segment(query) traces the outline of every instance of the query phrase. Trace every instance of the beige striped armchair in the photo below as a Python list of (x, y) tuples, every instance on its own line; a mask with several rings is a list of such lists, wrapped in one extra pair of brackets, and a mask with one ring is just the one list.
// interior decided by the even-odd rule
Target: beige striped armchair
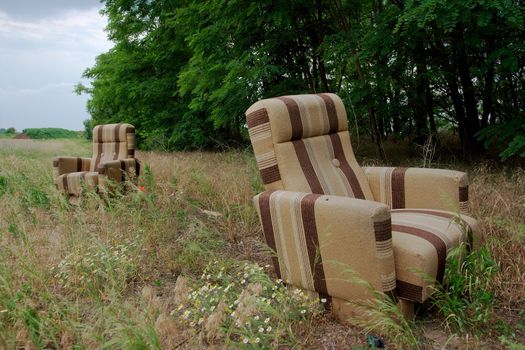
[(448, 252), (462, 241), (479, 243), (475, 220), (466, 215), (468, 196), (468, 186), (466, 174), (457, 171), (410, 168), (375, 167), (361, 168), (356, 161), (350, 141), (346, 111), (341, 99), (335, 94), (287, 96), (256, 101), (246, 112), (248, 130), (264, 186), (266, 191), (254, 197), (266, 242), (275, 253), (273, 263), (277, 275), (289, 284), (317, 293), (336, 314), (344, 318), (354, 313), (350, 301), (361, 300), (371, 297), (370, 291), (355, 279), (367, 280), (375, 289), (390, 295), (398, 301), (406, 317), (414, 315), (414, 302), (424, 302), (430, 295), (432, 282), (427, 277), (442, 282)]
[(128, 180), (135, 182), (140, 172), (140, 163), (135, 157), (135, 129), (131, 124), (117, 124), (97, 125), (93, 130), (93, 158), (69, 157), (58, 157), (53, 160), (53, 171), (54, 183), (58, 190), (71, 196), (79, 196), (84, 189), (107, 191), (111, 183), (116, 184)]

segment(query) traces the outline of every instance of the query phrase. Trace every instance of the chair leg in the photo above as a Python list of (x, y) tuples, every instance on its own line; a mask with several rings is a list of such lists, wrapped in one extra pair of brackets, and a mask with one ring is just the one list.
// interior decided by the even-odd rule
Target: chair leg
[(415, 315), (414, 308), (414, 303), (415, 302), (402, 299), (399, 299), (398, 305), (402, 314), (407, 320), (411, 320), (413, 319)]

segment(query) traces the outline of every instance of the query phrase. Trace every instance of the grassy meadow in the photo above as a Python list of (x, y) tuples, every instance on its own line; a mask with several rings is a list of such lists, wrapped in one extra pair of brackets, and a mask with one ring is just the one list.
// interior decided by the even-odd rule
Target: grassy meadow
[[(51, 160), (56, 155), (91, 156), (90, 143), (79, 140), (20, 140), (0, 139), (0, 348), (50, 349), (191, 349), (208, 348), (263, 349), (361, 349), (368, 348), (366, 331), (382, 335), (388, 348), (494, 348), (525, 349), (525, 171), (521, 168), (501, 168), (488, 163), (468, 167), (459, 163), (433, 164), (427, 152), (413, 154), (408, 161), (390, 160), (405, 166), (440, 166), (468, 171), (470, 179), (471, 214), (480, 220), (486, 240), (484, 248), (467, 256), (463, 265), (451, 264), (446, 274), (447, 289), (438, 289), (434, 301), (420, 308), (416, 322), (400, 323), (395, 309), (379, 296), (377, 302), (363, 306), (380, 321), (353, 327), (339, 323), (315, 300), (275, 279), (252, 200), (252, 196), (263, 189), (251, 151), (167, 153), (138, 152), (144, 170), (139, 183), (146, 191), (135, 190), (127, 195), (103, 200), (93, 193), (87, 193), (76, 204), (70, 204), (57, 192), (52, 183)], [(363, 144), (356, 154), (366, 164), (379, 164)]]

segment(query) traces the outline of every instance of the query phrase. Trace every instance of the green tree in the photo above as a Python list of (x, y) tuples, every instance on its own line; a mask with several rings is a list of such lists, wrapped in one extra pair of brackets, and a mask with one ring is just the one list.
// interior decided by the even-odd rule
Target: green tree
[(97, 57), (96, 65), (85, 71), (84, 76), (93, 80), (90, 86), (77, 85), (77, 92), (91, 94), (88, 107), (94, 123), (126, 121), (136, 125), (141, 148), (188, 149), (240, 145), (247, 141), (244, 114), (247, 107), (258, 99), (286, 94), (324, 92), (338, 92), (351, 108), (349, 112), (360, 131), (368, 133), (377, 145), (382, 157), (381, 142), (386, 137), (409, 138), (421, 143), (444, 127), (454, 129), (459, 136), (466, 156), (480, 152), (480, 142), (475, 135), (488, 135), (480, 130), (501, 130), (510, 122), (522, 118), (525, 108), (525, 82), (524, 4), (516, 0), (401, 0), (379, 1), (331, 0), (266, 0), (258, 1), (238, 0), (174, 1), (162, 0), (107, 0), (103, 11), (108, 17), (108, 35), (116, 46)]

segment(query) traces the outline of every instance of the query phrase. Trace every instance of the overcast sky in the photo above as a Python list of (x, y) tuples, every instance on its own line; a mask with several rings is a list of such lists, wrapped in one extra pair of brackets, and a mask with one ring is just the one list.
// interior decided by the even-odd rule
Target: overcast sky
[(112, 45), (108, 42), (104, 30), (107, 20), (98, 13), (102, 6), (98, 0), (0, 0), (0, 128), (14, 127), (20, 131), (25, 128), (36, 127), (60, 127), (75, 130), (83, 130), (82, 122), (89, 117), (86, 108), (87, 95), (78, 96), (72, 92), (75, 85), (80, 82), (83, 71), (94, 64), (96, 56), (110, 49)]

